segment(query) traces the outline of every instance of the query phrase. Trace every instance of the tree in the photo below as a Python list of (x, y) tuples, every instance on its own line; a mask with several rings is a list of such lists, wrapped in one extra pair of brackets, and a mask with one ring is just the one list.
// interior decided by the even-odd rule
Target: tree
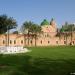
[(0, 15), (0, 34), (6, 33), (8, 30), (18, 27), (17, 26), (16, 20), (11, 17), (9, 17), (6, 15)]
[[(21, 29), (23, 33), (23, 34), (27, 33), (28, 39), (28, 46), (29, 44), (29, 38), (31, 30), (31, 26), (33, 25), (33, 22), (29, 21), (30, 22), (25, 21), (22, 26)], [(24, 39), (25, 39), (25, 35), (24, 34)], [(26, 41), (27, 40), (25, 40), (25, 41)]]
[(31, 33), (34, 34), (35, 40), (35, 47), (36, 45), (36, 41), (39, 33), (41, 33), (41, 26), (37, 25), (38, 24), (33, 24), (31, 28)]
[(75, 31), (75, 25), (73, 24), (68, 24), (68, 22), (65, 22), (65, 23), (60, 30), (62, 32), (63, 31), (64, 32), (68, 32)]
[(73, 24), (69, 24), (68, 29), (69, 33), (70, 31), (71, 39), (71, 44), (70, 42), (71, 46), (73, 44), (72, 40), (73, 36), (73, 32), (75, 31), (75, 25)]
[(34, 36), (32, 37), (35, 37), (35, 45), (36, 47), (36, 42), (37, 32), (38, 34), (41, 30), (41, 27), (36, 24), (34, 24), (34, 23), (30, 21), (29, 22), (25, 21), (27, 22), (24, 22), (21, 28), (21, 29), (23, 33), (27, 33), (28, 37), (28, 46), (29, 44), (29, 39), (30, 35), (29, 37), (30, 34)]
[(65, 22), (65, 26), (64, 24), (60, 30), (61, 33), (65, 33), (64, 34), (66, 37), (66, 44), (67, 42), (67, 37), (70, 36), (71, 36), (71, 42), (72, 44), (72, 39), (73, 35), (72, 34), (74, 30), (75, 32), (75, 25), (73, 24), (68, 24), (68, 22)]
[(8, 39), (7, 37), (8, 41), (8, 46), (9, 44), (9, 30), (17, 27), (17, 25), (16, 20), (11, 17), (9, 17), (6, 15), (0, 15), (0, 34), (3, 34), (7, 32), (8, 30)]

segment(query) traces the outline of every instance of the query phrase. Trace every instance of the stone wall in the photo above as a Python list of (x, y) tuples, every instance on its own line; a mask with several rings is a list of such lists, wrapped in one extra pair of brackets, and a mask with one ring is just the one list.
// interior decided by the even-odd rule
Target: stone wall
[[(35, 38), (31, 36), (30, 38), (29, 36), (29, 45), (28, 42), (28, 36), (23, 37), (25, 36), (22, 34), (10, 34), (9, 37), (9, 46), (31, 46), (35, 46), (35, 42), (37, 46), (45, 46), (58, 45), (70, 45), (71, 42), (73, 42), (74, 45), (75, 43), (75, 33), (73, 33), (72, 41), (71, 40), (71, 36), (68, 36), (66, 40), (66, 36), (65, 38), (64, 35), (63, 35), (59, 37), (60, 36), (56, 36), (50, 37), (52, 36), (46, 34), (49, 34), (51, 33), (46, 33), (39, 35), (36, 39), (35, 41)], [(7, 44), (8, 40), (6, 39), (6, 35), (0, 35), (0, 46), (8, 46)]]

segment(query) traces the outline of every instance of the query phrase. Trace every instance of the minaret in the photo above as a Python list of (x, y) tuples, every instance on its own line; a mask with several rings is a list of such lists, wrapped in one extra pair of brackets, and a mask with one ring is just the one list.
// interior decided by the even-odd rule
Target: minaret
[(50, 22), (50, 25), (55, 28), (56, 28), (56, 24), (53, 18), (52, 18)]

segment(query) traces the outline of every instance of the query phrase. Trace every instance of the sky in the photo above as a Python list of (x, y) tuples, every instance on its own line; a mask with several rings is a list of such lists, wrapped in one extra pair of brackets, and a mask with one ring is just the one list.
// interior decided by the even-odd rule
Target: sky
[(16, 19), (17, 22), (19, 27), (26, 21), (31, 21), (37, 24), (39, 24), (44, 20), (42, 19), (47, 19), (49, 21), (52, 19), (50, 18), (54, 18), (56, 22), (58, 27), (62, 27), (60, 26), (63, 25), (65, 22), (66, 21), (70, 23), (75, 23), (75, 0), (0, 0), (0, 15), (5, 14), (9, 16), (10, 17), (14, 17), (12, 18)]

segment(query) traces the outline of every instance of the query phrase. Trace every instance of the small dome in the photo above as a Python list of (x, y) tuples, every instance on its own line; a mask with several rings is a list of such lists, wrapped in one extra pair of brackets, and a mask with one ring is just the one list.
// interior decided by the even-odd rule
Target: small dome
[(49, 25), (49, 23), (45, 18), (42, 23), (41, 21), (41, 25)]
[(64, 32), (65, 31), (63, 27), (60, 31), (60, 32)]

